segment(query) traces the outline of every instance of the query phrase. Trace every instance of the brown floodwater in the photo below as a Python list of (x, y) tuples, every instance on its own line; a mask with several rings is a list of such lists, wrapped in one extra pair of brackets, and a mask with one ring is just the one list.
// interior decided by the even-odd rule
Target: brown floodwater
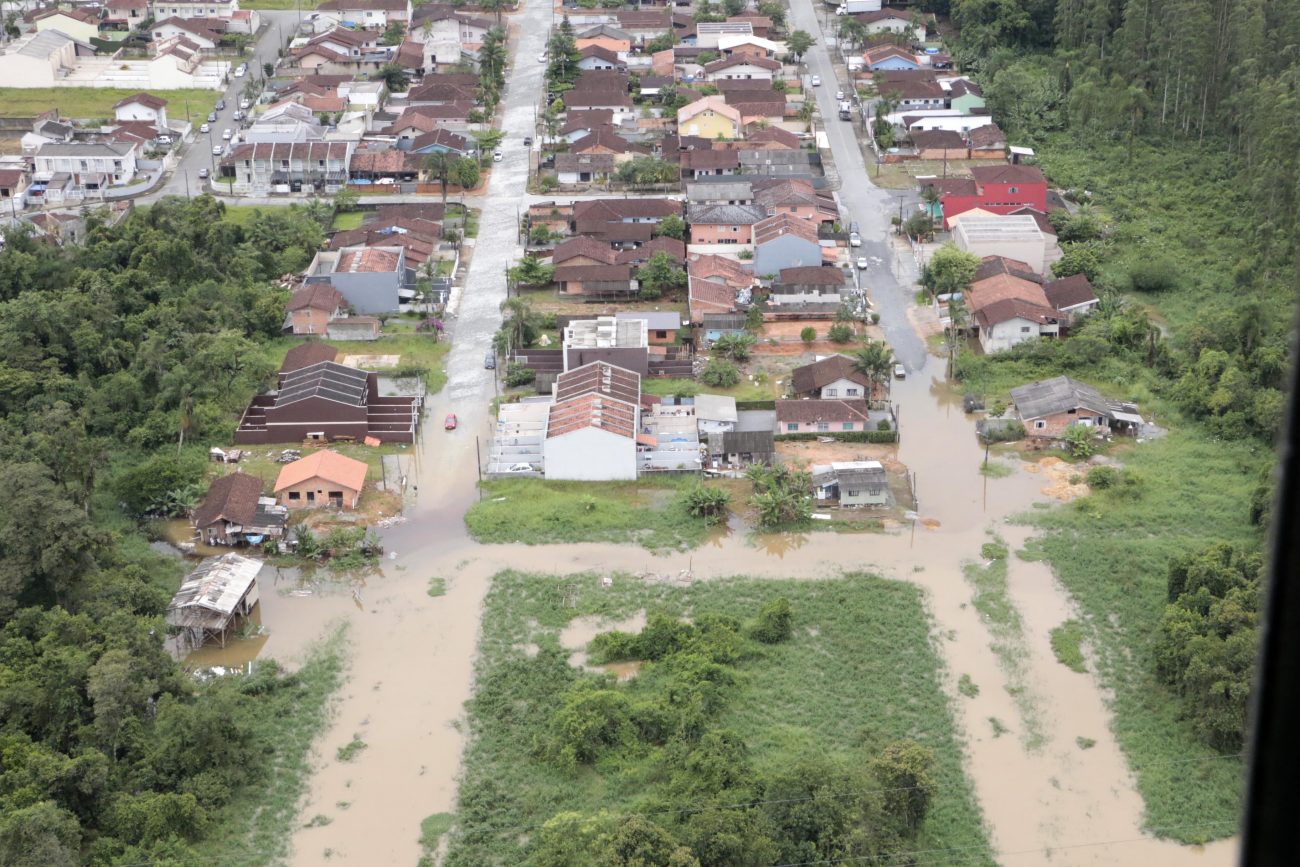
[[(1142, 834), (1143, 805), (1111, 730), (1107, 698), (1091, 674), (1076, 674), (1054, 660), (1048, 632), (1072, 615), (1071, 601), (1045, 565), (1008, 558), (1008, 589), (1023, 622), (1023, 663), (1014, 674), (1003, 668), (961, 568), (995, 532), (1014, 550), (1023, 545), (1029, 531), (1007, 520), (1041, 502), (1055, 502), (1043, 491), (1051, 480), (1016, 460), (1006, 478), (990, 479), (979, 472), (984, 455), (959, 399), (943, 380), (944, 361), (932, 358), (928, 367), (893, 386), (903, 425), (898, 459), (916, 473), (917, 516), (888, 533), (842, 534), (827, 532), (756, 535), (735, 520), (694, 551), (658, 555), (629, 545), (478, 545), (467, 538), (462, 515), (476, 498), (475, 434), (485, 448), (491, 425), (485, 410), (457, 401), (461, 428), (448, 434), (429, 424), (417, 455), (418, 496), (406, 522), (384, 531), (386, 557), (369, 575), (343, 576), (278, 569), (264, 586), (255, 637), (189, 657), (189, 664), (239, 666), (262, 654), (292, 665), (335, 626), (346, 623), (350, 671), (332, 706), (331, 723), (314, 748), (314, 773), (302, 805), (302, 815), (326, 814), (332, 823), (294, 832), (293, 865), (415, 863), (420, 820), (432, 813), (453, 811), (465, 729), (463, 705), (470, 695), (482, 602), (493, 574), (505, 568), (561, 575), (579, 571), (651, 573), (681, 582), (734, 576), (815, 579), (868, 570), (924, 588), (954, 718), (963, 735), (966, 766), (1000, 861), (1007, 864), (1221, 865), (1233, 860), (1233, 842), (1187, 848)], [(574, 622), (563, 637), (577, 664), (586, 664), (581, 648), (599, 630), (637, 626), (636, 622)], [(335, 751), (358, 735), (368, 746), (350, 763), (335, 761)], [(445, 393), (432, 399), (428, 418), (439, 419), (452, 400)], [(970, 699), (955, 688), (964, 674), (981, 689)], [(436, 576), (447, 580), (445, 595), (428, 597), (428, 582)], [(636, 673), (633, 665), (603, 668), (623, 678)], [(1079, 737), (1096, 741), (1089, 750), (1078, 747)], [(1027, 746), (1031, 728), (1042, 740)], [(996, 736), (990, 718), (1007, 729)], [(1024, 690), (1018, 702), (1007, 688)]]

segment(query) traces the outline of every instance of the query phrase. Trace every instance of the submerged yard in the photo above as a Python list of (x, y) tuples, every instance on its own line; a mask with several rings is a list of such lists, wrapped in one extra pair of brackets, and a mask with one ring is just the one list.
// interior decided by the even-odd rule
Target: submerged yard
[[(910, 851), (960, 848), (962, 864), (992, 864), (978, 808), (962, 769), (956, 730), (940, 682), (928, 618), (918, 588), (859, 574), (831, 580), (801, 581), (731, 579), (682, 587), (615, 575), (608, 587), (597, 574), (551, 577), (508, 572), (496, 575), (485, 605), (475, 696), (468, 705), (471, 732), (448, 866), (539, 863), (536, 847), (555, 847), (555, 832), (572, 828), (574, 853), (591, 826), (635, 824), (649, 836), (666, 832), (689, 843), (702, 864), (784, 863), (789, 855), (789, 823), (833, 821), (850, 798), (888, 796), (891, 790), (854, 775), (857, 791), (836, 776), (802, 781), (809, 795), (772, 800), (814, 769), (867, 768), (888, 744), (907, 739), (932, 752), (933, 795), (925, 819), (900, 844)], [(714, 674), (694, 678), (708, 696), (699, 707), (700, 745), (711, 744), (722, 752), (682, 776), (673, 770), (695, 736), (660, 743), (625, 742), (573, 767), (554, 760), (547, 751), (578, 681), (585, 678), (604, 702), (627, 702), (632, 714), (648, 714), (681, 660), (611, 665), (625, 679), (620, 685), (573, 668), (575, 647), (615, 622), (649, 612), (651, 628), (669, 621), (751, 623), (755, 612), (789, 601), (789, 635), (777, 643), (742, 642), (730, 679)], [(783, 841), (774, 860), (727, 860), (704, 842), (728, 839), (733, 855), (764, 834)], [(736, 761), (750, 770), (712, 794), (703, 791), (728, 775), (727, 763)], [(828, 849), (810, 833), (795, 850), (823, 855)], [(728, 838), (724, 828), (750, 830)], [(844, 854), (859, 850), (845, 843)]]

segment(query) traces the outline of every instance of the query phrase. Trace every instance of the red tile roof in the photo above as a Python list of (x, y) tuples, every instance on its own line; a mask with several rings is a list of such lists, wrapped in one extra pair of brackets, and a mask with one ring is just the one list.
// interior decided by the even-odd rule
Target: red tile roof
[(400, 263), (400, 258), (397, 252), (368, 247), (363, 249), (347, 251), (340, 256), (336, 270), (338, 272), (389, 272), (396, 271)]
[(137, 103), (155, 109), (163, 108), (168, 104), (167, 100), (146, 92), (140, 92), (123, 99), (114, 104), (114, 109)]

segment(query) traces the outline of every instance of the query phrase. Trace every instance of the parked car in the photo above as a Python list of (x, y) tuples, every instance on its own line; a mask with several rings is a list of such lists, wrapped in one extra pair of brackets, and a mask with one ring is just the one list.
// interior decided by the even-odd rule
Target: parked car
[(819, 75), (814, 74), (811, 78), (811, 85), (816, 87), (821, 85), (821, 79)]
[(526, 472), (530, 472), (534, 469), (532, 465), (527, 463), (516, 463), (506, 468), (506, 472), (515, 473)]
[(244, 77), (247, 71), (247, 63), (242, 63), (234, 70), (234, 76), (238, 78)]
[(533, 144), (533, 138), (530, 136), (525, 136), (523, 140), (524, 147), (531, 148)]
[(208, 123), (215, 123), (219, 117), (215, 111), (214, 112), (210, 112), (207, 118)]
[(494, 352), (490, 350), (485, 356), (484, 363), (485, 369), (495, 370), (496, 366), (496, 361)]
[(503, 153), (500, 149), (496, 149), (493, 154), (493, 162), (498, 162), (502, 161), (503, 157)]
[(859, 257), (856, 262), (856, 265), (859, 270), (866, 270), (868, 267), (868, 261), (866, 257)]
[(212, 150), (212, 154), (219, 156), (224, 153), (224, 145), (218, 144), (213, 146)]
[(845, 94), (843, 90), (836, 90), (836, 100), (841, 101), (845, 99)]
[(546, 63), (548, 59), (546, 52), (543, 52), (538, 55), (538, 61), (542, 63)]
[(453, 413), (449, 413), (446, 417), (444, 423), (444, 429), (448, 431), (455, 430), (457, 427), (457, 416)]
[(850, 247), (860, 247), (862, 243), (861, 238), (858, 232), (852, 230), (849, 237)]
[(893, 374), (895, 378), (902, 379), (906, 378), (906, 369), (902, 363), (896, 363), (893, 368)]
[(232, 117), (234, 121), (239, 122), (244, 120), (246, 116), (245, 111), (237, 109), (233, 114)]
[[(217, 102), (215, 106), (215, 110), (219, 112), (225, 110), (226, 104), (224, 98), (220, 98)], [(215, 120), (214, 116), (211, 120)]]
[(208, 133), (211, 128), (209, 123), (203, 123), (200, 127), (200, 133)]
[(201, 179), (207, 179), (210, 173), (208, 168), (201, 168), (198, 173), (198, 177)]
[(247, 110), (251, 108), (252, 102), (247, 98), (245, 98), (240, 101), (239, 106), (239, 110)]
[(230, 141), (233, 137), (234, 133), (232, 128), (227, 128), (223, 130), (221, 138), (225, 141)]
[(169, 145), (173, 143), (172, 136), (163, 134), (157, 137), (155, 141), (161, 145)]

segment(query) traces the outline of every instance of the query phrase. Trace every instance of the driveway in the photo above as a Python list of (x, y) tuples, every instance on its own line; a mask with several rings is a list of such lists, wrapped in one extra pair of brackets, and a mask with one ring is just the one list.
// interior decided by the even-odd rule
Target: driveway
[(914, 299), (914, 271), (908, 258), (899, 259), (890, 240), (892, 230), (891, 217), (899, 213), (900, 191), (883, 190), (872, 184), (859, 146), (855, 124), (839, 120), (835, 93), (840, 84), (827, 50), (824, 35), (810, 0), (791, 0), (790, 19), (792, 28), (807, 31), (814, 39), (814, 44), (805, 57), (806, 75), (819, 74), (823, 84), (809, 90), (815, 97), (841, 182), (839, 193), (840, 201), (850, 220), (858, 223), (863, 245), (854, 252), (854, 258), (867, 257), (870, 266), (861, 276), (879, 313), (886, 338), (898, 359), (910, 371), (918, 371), (924, 366), (927, 355), (926, 344), (908, 321), (907, 312)]

